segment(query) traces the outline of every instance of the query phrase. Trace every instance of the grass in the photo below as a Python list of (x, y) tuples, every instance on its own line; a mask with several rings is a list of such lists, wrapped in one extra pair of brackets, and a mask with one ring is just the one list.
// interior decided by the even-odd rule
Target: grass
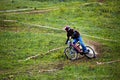
[[(1, 2), (0, 0), (1, 4), (0, 10), (10, 10), (23, 9), (28, 9), (32, 8), (34, 9), (37, 8), (35, 9), (39, 8), (43, 8), (50, 7), (50, 5), (47, 6), (47, 2), (42, 2), (42, 3), (37, 1), (27, 0), (2, 0)], [(19, 3), (20, 3), (20, 4), (19, 5)], [(25, 6), (25, 4), (26, 4), (26, 5)], [(8, 6), (10, 7), (7, 7)]]
[[(0, 79), (21, 80), (40, 80), (77, 80), (115, 80), (119, 79), (119, 66), (120, 68), (119, 62), (113, 63), (111, 64), (97, 65), (96, 62), (107, 62), (120, 59), (119, 56), (120, 56), (119, 52), (120, 42), (119, 38), (120, 34), (119, 29), (120, 31), (119, 22), (120, 24), (119, 13), (119, 1), (108, 1), (108, 0), (101, 4), (93, 0), (93, 2), (89, 0), (83, 1), (74, 1), (67, 2), (69, 1), (63, 2), (43, 2), (27, 0), (14, 0), (14, 2), (13, 3), (7, 0), (2, 0), (0, 4), (1, 4), (0, 10), (11, 10), (25, 8), (33, 8), (37, 7), (37, 9), (41, 10), (41, 11), (49, 9), (55, 9), (57, 10), (45, 11), (42, 13), (34, 14), (36, 13), (30, 14), (23, 13), (19, 14), (13, 14), (13, 12), (8, 13), (6, 12), (0, 12)], [(62, 30), (65, 25), (69, 25), (74, 28), (80, 31), (82, 36), (86, 43), (90, 41), (92, 41), (97, 43), (101, 45), (98, 45), (93, 43), (92, 45), (94, 45), (99, 51), (99, 56), (95, 59), (90, 60), (88, 59), (82, 59), (75, 61), (71, 61), (67, 60), (63, 52), (64, 48), (61, 49), (50, 53), (46, 55), (46, 52), (55, 48), (57, 48), (63, 46), (65, 47), (66, 33)], [(32, 56), (36, 55), (39, 54), (41, 55), (37, 57), (26, 61), (21, 61), (19, 60), (24, 60), (29, 57)], [(2, 20), (17, 20), (17, 22), (5, 22)], [(48, 70), (58, 69), (61, 68), (63, 68), (62, 69), (55, 71), (50, 71)], [(35, 26), (37, 25), (44, 26), (44, 27)], [(56, 28), (60, 30), (57, 30), (52, 28)], [(50, 28), (45, 28), (46, 25), (48, 27)], [(85, 36), (85, 34), (89, 35), (90, 36)], [(25, 11), (23, 12), (27, 12), (29, 11)], [(21, 2), (21, 4), (18, 3)], [(48, 71), (43, 71), (46, 70)], [(42, 71), (44, 72), (39, 72)]]

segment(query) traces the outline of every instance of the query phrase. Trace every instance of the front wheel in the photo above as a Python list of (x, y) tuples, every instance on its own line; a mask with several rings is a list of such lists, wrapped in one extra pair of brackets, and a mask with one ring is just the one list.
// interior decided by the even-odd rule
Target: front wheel
[(65, 55), (67, 58), (68, 59), (72, 60), (76, 60), (78, 56), (78, 53), (72, 48), (74, 47), (67, 47), (64, 51)]
[(90, 46), (86, 46), (86, 47), (89, 52), (84, 55), (89, 58), (89, 59), (97, 57), (96, 56), (94, 51)]

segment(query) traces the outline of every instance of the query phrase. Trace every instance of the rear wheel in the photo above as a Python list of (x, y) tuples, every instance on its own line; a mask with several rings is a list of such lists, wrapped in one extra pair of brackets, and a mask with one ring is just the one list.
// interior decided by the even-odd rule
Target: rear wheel
[(97, 57), (96, 56), (94, 51), (90, 46), (86, 46), (86, 47), (89, 52), (84, 55), (89, 58), (89, 59)]
[(78, 53), (72, 48), (74, 47), (67, 47), (64, 51), (65, 55), (67, 58), (68, 59), (72, 60), (76, 60), (78, 56)]

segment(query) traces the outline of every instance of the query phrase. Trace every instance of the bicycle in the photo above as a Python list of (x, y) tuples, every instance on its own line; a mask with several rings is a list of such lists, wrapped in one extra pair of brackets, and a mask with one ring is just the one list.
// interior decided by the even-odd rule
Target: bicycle
[(88, 51), (88, 53), (84, 53), (81, 47), (79, 42), (78, 42), (74, 45), (70, 39), (67, 44), (68, 44), (68, 48), (67, 46), (64, 51), (65, 55), (67, 58), (67, 59), (72, 60), (77, 60), (78, 58), (78, 53), (83, 56), (85, 56), (90, 59), (95, 58), (96, 57), (95, 52), (90, 46), (86, 46), (86, 47)]

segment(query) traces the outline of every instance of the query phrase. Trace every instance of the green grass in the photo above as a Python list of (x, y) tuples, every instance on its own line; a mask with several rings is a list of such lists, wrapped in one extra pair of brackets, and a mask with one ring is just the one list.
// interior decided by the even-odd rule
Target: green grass
[[(90, 1), (90, 0), (83, 1), (83, 0), (79, 1), (75, 1), (57, 2), (43, 2), (28, 0), (14, 0), (14, 2), (13, 3), (8, 0), (2, 0), (0, 3), (1, 5), (0, 10), (10, 10), (26, 8), (36, 8), (42, 11), (45, 10), (55, 9), (57, 10), (45, 11), (43, 13), (31, 14), (22, 13), (20, 14), (13, 14), (13, 12), (8, 13), (6, 12), (0, 12), (0, 79), (21, 80), (29, 80), (27, 79), (34, 80), (118, 80), (119, 78), (120, 72), (119, 66), (120, 68), (119, 62), (114, 63), (110, 64), (97, 65), (96, 62), (107, 62), (117, 60), (119, 60), (120, 53), (120, 42), (119, 38), (120, 34), (119, 29), (120, 31), (119, 23), (120, 25), (119, 12), (119, 1), (110, 1), (106, 1), (102, 4), (99, 3), (94, 0)], [(75, 61), (71, 61), (67, 60), (63, 52), (64, 48), (61, 49), (56, 51), (50, 52), (50, 53), (46, 55), (46, 53), (50, 50), (64, 46), (65, 48), (66, 33), (59, 29), (63, 29), (65, 25), (70, 25), (71, 27), (76, 29), (79, 30), (85, 41), (87, 45), (88, 43), (86, 42), (93, 41), (92, 46), (93, 44), (97, 48), (99, 55), (96, 59), (82, 59)], [(29, 57), (32, 56), (38, 55), (39, 53), (39, 56), (34, 59), (35, 58), (25, 61), (21, 61), (19, 60), (24, 60)], [(2, 20), (15, 20), (18, 22), (5, 22)], [(49, 70), (58, 69), (61, 68), (63, 69), (51, 72)], [(56, 28), (60, 30), (56, 30), (53, 28)], [(44, 70), (48, 70), (48, 71), (43, 72)], [(29, 10), (28, 11), (24, 11), (24, 12), (28, 12)], [(97, 44), (93, 43), (96, 42)], [(35, 26), (38, 25), (40, 26)], [(42, 26), (44, 27), (39, 27)]]
[[(36, 9), (34, 8), (38, 9), (36, 8), (42, 8), (51, 7), (50, 3), (49, 6), (47, 2), (42, 2), (42, 3), (37, 1), (27, 0), (2, 0), (1, 2), (0, 0), (1, 5), (0, 10), (10, 10), (23, 9), (29, 9), (31, 8)], [(8, 8), (8, 6), (9, 6), (9, 7)]]

